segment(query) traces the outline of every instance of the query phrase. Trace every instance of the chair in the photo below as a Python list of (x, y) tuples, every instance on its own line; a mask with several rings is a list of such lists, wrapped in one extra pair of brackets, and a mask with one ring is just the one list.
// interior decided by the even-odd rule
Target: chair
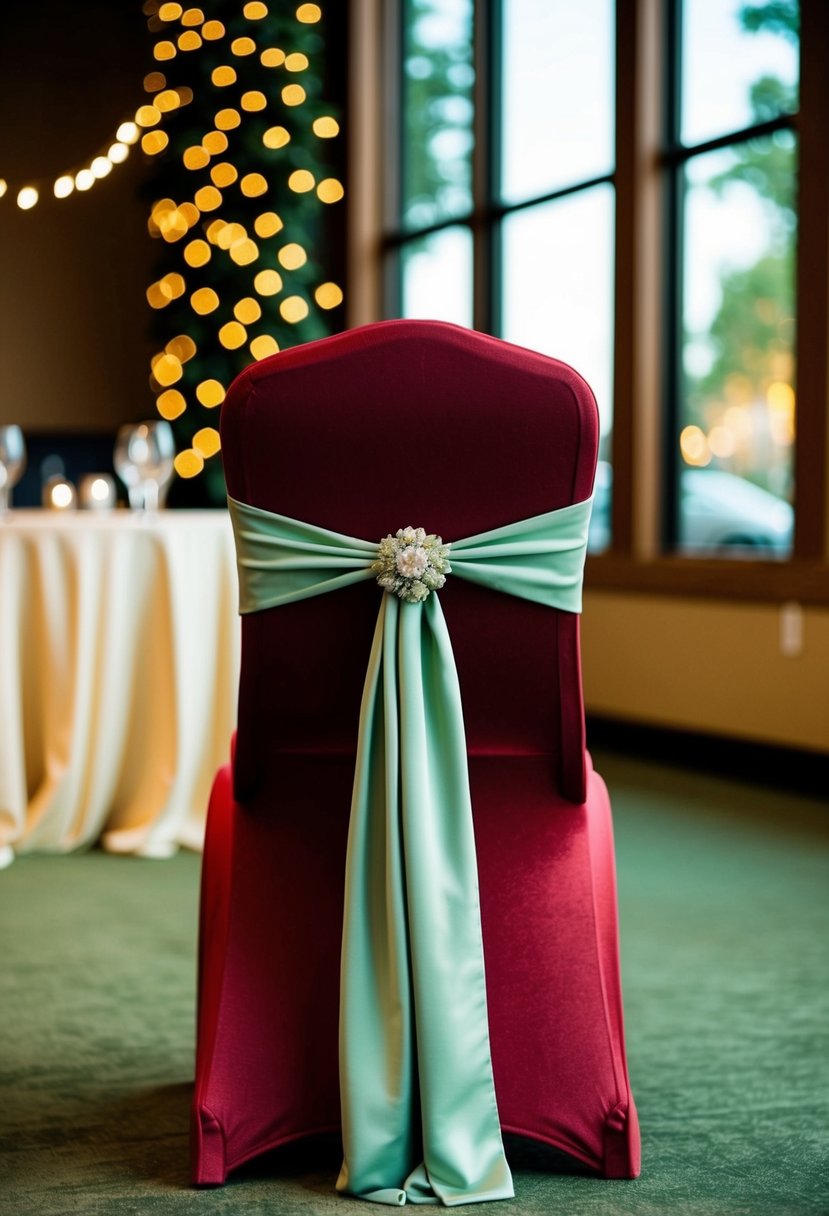
[[(335, 593), (244, 616), (237, 737), (231, 762), (217, 773), (208, 810), (201, 893), (196, 1081), (192, 1112), (192, 1174), (195, 1184), (222, 1184), (228, 1172), (260, 1153), (299, 1138), (339, 1131), (338, 994), (344, 863), (360, 699), (381, 591), (365, 580)], [(639, 1132), (624, 1053), (612, 831), (608, 795), (585, 750), (578, 616), (450, 578), (439, 597), (452, 639), (462, 692), (477, 854), (492, 1063), (502, 1129), (552, 1146), (608, 1178), (636, 1177), (639, 1170)], [(250, 367), (235, 380), (222, 409), (223, 452), (229, 495), (247, 504), (357, 537), (378, 538), (411, 522), (460, 538), (579, 502), (591, 496), (599, 431), (595, 401), (585, 382), (565, 364), (453, 325), (390, 320), (286, 351)]]

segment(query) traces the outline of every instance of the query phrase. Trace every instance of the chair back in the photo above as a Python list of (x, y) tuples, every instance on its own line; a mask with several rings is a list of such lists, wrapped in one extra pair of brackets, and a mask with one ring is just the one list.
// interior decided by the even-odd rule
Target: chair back
[[(599, 442), (596, 402), (586, 382), (566, 364), (460, 327), (431, 321), (391, 321), (373, 324), (283, 352), (247, 368), (232, 385), (221, 411), (222, 448), (229, 494), (250, 505), (365, 539), (378, 539), (404, 525), (422, 526), (450, 541), (584, 500), (591, 494)], [(235, 779), (237, 800), (248, 804), (277, 778), (281, 757), (343, 757), (355, 753), (362, 686), (381, 592), (371, 581), (336, 592), (244, 617)], [(458, 666), (469, 752), (473, 756), (549, 755), (551, 781), (574, 803), (585, 800), (584, 724), (577, 617), (472, 585), (450, 576), (440, 595)]]

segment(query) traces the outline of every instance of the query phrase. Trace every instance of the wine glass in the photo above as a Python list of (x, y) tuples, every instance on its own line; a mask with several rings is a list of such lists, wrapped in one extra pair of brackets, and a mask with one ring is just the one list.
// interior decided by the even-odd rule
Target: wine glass
[(127, 487), (131, 509), (156, 510), (163, 502), (163, 494), (172, 475), (175, 447), (172, 429), (167, 421), (150, 421), (131, 426), (121, 427), (118, 432), (114, 454), (115, 471)]
[(0, 513), (7, 511), (11, 502), (11, 490), (21, 477), (26, 464), (26, 446), (21, 428), (16, 425), (0, 425)]

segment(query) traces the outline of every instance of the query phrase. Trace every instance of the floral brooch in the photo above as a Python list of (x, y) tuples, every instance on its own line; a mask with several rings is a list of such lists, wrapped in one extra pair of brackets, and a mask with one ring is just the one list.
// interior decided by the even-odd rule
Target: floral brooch
[(381, 588), (391, 594), (395, 594), (404, 601), (415, 603), (425, 600), (431, 592), (442, 588), (451, 569), (448, 559), (450, 546), (444, 543), (440, 535), (426, 533), (424, 529), (408, 527), (398, 530), (395, 536), (388, 535), (380, 541), (377, 558), (371, 567)]

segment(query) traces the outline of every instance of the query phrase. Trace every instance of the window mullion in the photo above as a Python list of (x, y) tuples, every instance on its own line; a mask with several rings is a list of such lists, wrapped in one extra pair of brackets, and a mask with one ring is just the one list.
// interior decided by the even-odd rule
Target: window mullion
[(799, 222), (797, 256), (797, 409), (795, 460), (795, 557), (815, 562), (829, 559), (829, 421), (829, 352), (826, 347), (829, 324), (829, 179), (825, 168), (829, 162), (829, 75), (826, 71), (825, 50), (829, 42), (829, 9), (824, 0), (801, 0), (801, 109), (798, 121), (800, 181), (809, 187), (799, 191)]
[(474, 118), (473, 183), (473, 327), (479, 331), (498, 334), (500, 327), (500, 224), (496, 225), (491, 217), (500, 175), (500, 61), (501, 0), (476, 0), (474, 23), (474, 59), (476, 67)]

